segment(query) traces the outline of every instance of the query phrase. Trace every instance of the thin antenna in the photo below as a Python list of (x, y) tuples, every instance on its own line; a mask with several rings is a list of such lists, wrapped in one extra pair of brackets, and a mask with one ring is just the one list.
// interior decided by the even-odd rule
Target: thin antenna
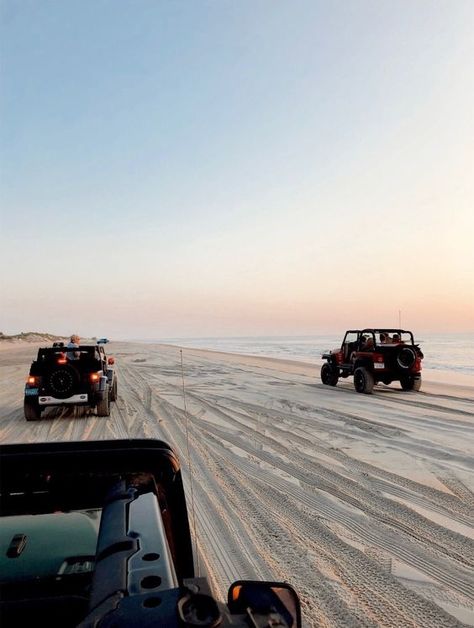
[(187, 410), (184, 375), (183, 354), (182, 348), (180, 350), (181, 371), (182, 377), (182, 384), (183, 398), (185, 417), (185, 427), (186, 439), (187, 455), (190, 478), (191, 499), (192, 517), (194, 538), (194, 542), (196, 561), (197, 575), (200, 576), (199, 555), (197, 545), (197, 533), (194, 501), (193, 478), (193, 472), (190, 453), (189, 442), (189, 435), (188, 422), (189, 416)]
[(401, 329), (401, 311), (399, 308), (398, 312), (399, 324), (399, 329)]

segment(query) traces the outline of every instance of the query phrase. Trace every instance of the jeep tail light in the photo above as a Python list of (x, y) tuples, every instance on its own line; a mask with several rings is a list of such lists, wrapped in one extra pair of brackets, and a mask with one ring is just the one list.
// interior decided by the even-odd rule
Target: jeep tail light
[(65, 364), (67, 363), (67, 359), (65, 354), (61, 354), (61, 356), (57, 359), (57, 363), (60, 364)]
[(34, 385), (36, 382), (36, 378), (33, 376), (29, 376), (27, 380), (27, 383), (30, 385)]
[(100, 378), (100, 374), (96, 372), (94, 372), (90, 374), (90, 381), (93, 382), (98, 382)]

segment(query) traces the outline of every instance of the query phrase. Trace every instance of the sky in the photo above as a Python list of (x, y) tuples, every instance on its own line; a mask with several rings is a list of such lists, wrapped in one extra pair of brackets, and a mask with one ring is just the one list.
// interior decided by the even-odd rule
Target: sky
[(400, 312), (403, 326), (419, 332), (472, 332), (474, 327), (474, 5), (471, 0), (309, 0), (174, 0), (2, 0), (0, 7), (0, 332), (30, 331), (103, 336), (120, 339), (342, 333), (346, 328), (397, 325)]

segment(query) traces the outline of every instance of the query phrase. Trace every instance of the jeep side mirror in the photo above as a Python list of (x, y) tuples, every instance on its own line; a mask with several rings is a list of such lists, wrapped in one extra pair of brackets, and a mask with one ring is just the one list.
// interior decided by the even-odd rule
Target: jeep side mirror
[(113, 365), (115, 364), (115, 360), (114, 357), (109, 357), (107, 361), (108, 363), (108, 365)]
[(264, 616), (273, 613), (286, 622), (278, 624), (290, 628), (301, 628), (302, 624), (301, 617), (301, 608), (299, 598), (295, 590), (288, 583), (255, 581), (236, 581), (230, 587), (228, 593), (228, 608), (232, 614), (245, 614), (255, 621), (259, 615)]

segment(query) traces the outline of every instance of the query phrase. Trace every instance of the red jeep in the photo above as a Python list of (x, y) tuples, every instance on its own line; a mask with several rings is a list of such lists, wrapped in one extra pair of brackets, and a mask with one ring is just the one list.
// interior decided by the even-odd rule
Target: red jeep
[(321, 369), (321, 379), (323, 384), (333, 386), (337, 384), (339, 377), (354, 376), (354, 386), (357, 392), (369, 394), (373, 392), (374, 385), (380, 382), (388, 384), (394, 381), (399, 381), (403, 390), (410, 390), (419, 391), (421, 387), (421, 374), (423, 354), (415, 341), (411, 331), (383, 328), (369, 328), (361, 330), (350, 330), (346, 332), (341, 347), (323, 354), (322, 358), (326, 360)]

